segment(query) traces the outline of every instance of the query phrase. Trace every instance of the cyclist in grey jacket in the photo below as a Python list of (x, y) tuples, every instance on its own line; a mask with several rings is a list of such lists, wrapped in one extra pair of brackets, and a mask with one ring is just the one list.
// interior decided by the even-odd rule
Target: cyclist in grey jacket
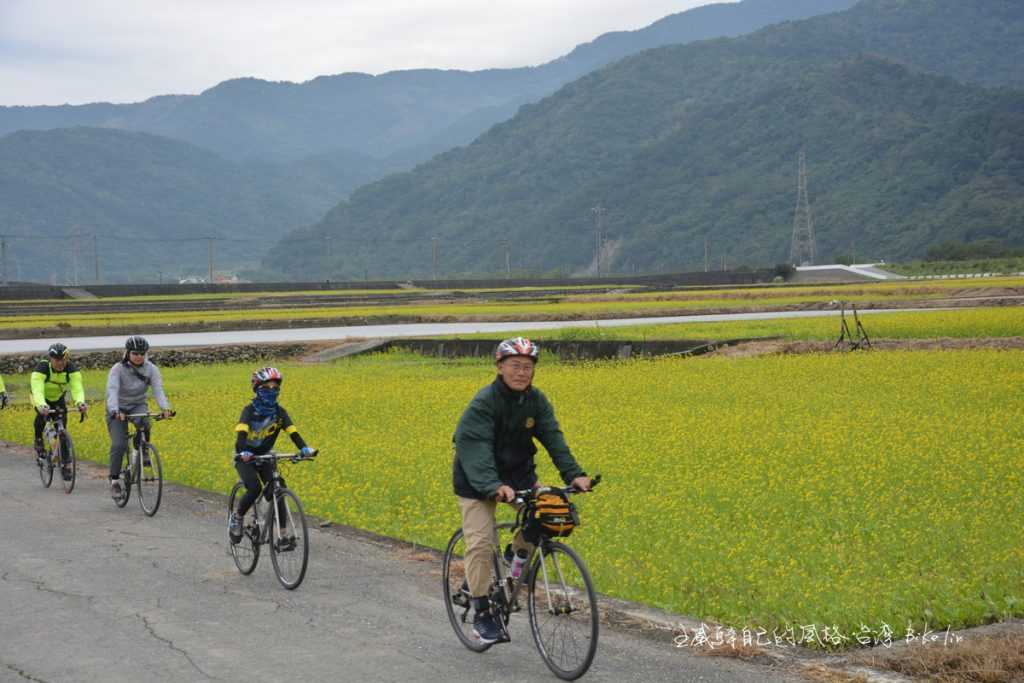
[[(107, 425), (111, 441), (109, 456), (111, 496), (118, 499), (123, 491), (119, 477), (122, 459), (128, 447), (126, 414), (148, 412), (147, 393), (151, 387), (154, 397), (165, 417), (172, 415), (170, 404), (163, 387), (161, 374), (156, 365), (145, 358), (150, 346), (142, 336), (130, 336), (125, 343), (125, 351), (123, 359), (112, 367), (108, 376), (106, 397)], [(140, 425), (148, 434), (150, 421), (143, 417)]]

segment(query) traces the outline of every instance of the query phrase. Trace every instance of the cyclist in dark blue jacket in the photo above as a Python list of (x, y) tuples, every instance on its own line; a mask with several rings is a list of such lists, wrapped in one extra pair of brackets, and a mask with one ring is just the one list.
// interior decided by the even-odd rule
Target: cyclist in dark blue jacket
[[(271, 451), (280, 432), (286, 432), (305, 457), (315, 452), (308, 446), (298, 432), (285, 408), (277, 402), (283, 377), (280, 371), (273, 367), (265, 367), (253, 372), (251, 382), (255, 397), (243, 410), (236, 426), (235, 467), (246, 488), (246, 493), (240, 498), (237, 509), (231, 512), (229, 520), (229, 536), (232, 543), (239, 543), (242, 535), (242, 519), (258, 498), (263, 485), (272, 478), (273, 464), (269, 463), (254, 464), (250, 461), (257, 455), (263, 455)], [(282, 513), (282, 525), (286, 521)], [(284, 487), (283, 477), (280, 482)]]

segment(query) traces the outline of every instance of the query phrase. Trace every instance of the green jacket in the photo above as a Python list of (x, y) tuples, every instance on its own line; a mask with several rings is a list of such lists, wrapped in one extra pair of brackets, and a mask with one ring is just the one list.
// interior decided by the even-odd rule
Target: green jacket
[(0, 393), (5, 392), (6, 392), (6, 390), (2, 375), (0, 375)]
[(65, 367), (64, 371), (58, 372), (53, 369), (47, 359), (38, 363), (30, 378), (32, 405), (36, 407), (57, 401), (64, 392), (70, 391), (72, 400), (77, 404), (85, 402), (81, 373), (77, 366), (69, 361)]
[(550, 402), (538, 388), (531, 387), (521, 393), (511, 390), (499, 376), (493, 383), (480, 390), (462, 414), (453, 436), (455, 454), (453, 465), (453, 484), (456, 495), (469, 498), (484, 499), (491, 497), (502, 483), (518, 490), (533, 487), (537, 481), (534, 458), (537, 451), (534, 438), (544, 446), (566, 484), (585, 473), (577, 463), (566, 442)]

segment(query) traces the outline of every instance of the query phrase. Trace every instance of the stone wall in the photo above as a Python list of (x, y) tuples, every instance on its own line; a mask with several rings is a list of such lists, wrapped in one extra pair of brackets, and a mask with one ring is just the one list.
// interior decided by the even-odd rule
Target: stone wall
[[(255, 366), (262, 362), (266, 362), (277, 359), (293, 358), (306, 354), (310, 348), (303, 344), (258, 345), (248, 345), (174, 349), (160, 349), (153, 352), (149, 358), (160, 367), (170, 367), (193, 364), (215, 364), (237, 362), (251, 362)], [(106, 351), (100, 352), (73, 353), (73, 362), (83, 369), (107, 369), (122, 358), (123, 351)], [(42, 357), (40, 354), (0, 355), (0, 372), (6, 377), (30, 372)]]

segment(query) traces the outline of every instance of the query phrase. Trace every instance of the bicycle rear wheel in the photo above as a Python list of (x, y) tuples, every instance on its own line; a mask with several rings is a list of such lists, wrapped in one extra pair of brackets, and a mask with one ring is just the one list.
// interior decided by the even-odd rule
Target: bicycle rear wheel
[(64, 434), (65, 442), (64, 449), (59, 460), (64, 490), (65, 494), (70, 494), (74, 489), (76, 478), (76, 456), (73, 442), (69, 434)]
[(53, 455), (48, 442), (45, 442), (45, 452), (41, 461), (38, 454), (36, 458), (41, 483), (45, 487), (50, 487), (53, 477), (54, 466), (53, 463)]
[(134, 478), (137, 485), (140, 507), (147, 516), (153, 516), (159, 508), (162, 496), (162, 465), (158, 450), (153, 444), (147, 442), (143, 446), (142, 452), (136, 463)]
[[(281, 489), (276, 492), (274, 504), (268, 506), (267, 519), (270, 536), (270, 556), (278, 580), (286, 589), (293, 590), (300, 585), (306, 572), (308, 561), (308, 532), (303, 511), (298, 496), (288, 489)], [(283, 505), (282, 516), (274, 525), (276, 515)]]
[[(473, 628), (474, 613), (465, 568), (466, 544), (461, 527), (452, 536), (447, 546), (442, 563), (442, 583), (445, 606), (449, 620), (458, 638), (463, 645), (474, 652), (483, 652), (491, 647), (492, 643), (481, 643), (474, 633)], [(505, 543), (510, 542), (514, 524), (506, 522), (497, 525), (498, 540), (496, 547), (503, 548)], [(492, 562), (489, 585), (494, 586), (497, 580), (497, 573), (493, 566), (496, 557)], [(506, 627), (508, 615), (507, 611), (503, 616)]]
[(130, 497), (132, 482), (132, 469), (130, 465), (131, 449), (129, 449), (122, 457), (120, 476), (121, 486), (121, 496), (112, 499), (119, 508), (124, 508), (127, 504)]
[[(229, 542), (229, 549), (238, 570), (244, 575), (248, 575), (252, 573), (257, 565), (260, 553), (259, 536), (259, 529), (256, 523), (256, 514), (257, 508), (254, 504), (242, 519), (242, 537), (238, 544)], [(238, 501), (244, 494), (246, 490), (243, 482), (237, 482), (234, 486), (229, 497), (228, 514), (230, 519), (231, 512), (237, 509)]]
[(564, 680), (575, 680), (587, 671), (595, 656), (598, 639), (599, 619), (596, 596), (589, 573), (582, 560), (575, 551), (562, 543), (553, 541), (548, 543), (539, 550), (530, 571), (528, 595), (528, 610), (533, 637), (544, 662), (555, 675)]

